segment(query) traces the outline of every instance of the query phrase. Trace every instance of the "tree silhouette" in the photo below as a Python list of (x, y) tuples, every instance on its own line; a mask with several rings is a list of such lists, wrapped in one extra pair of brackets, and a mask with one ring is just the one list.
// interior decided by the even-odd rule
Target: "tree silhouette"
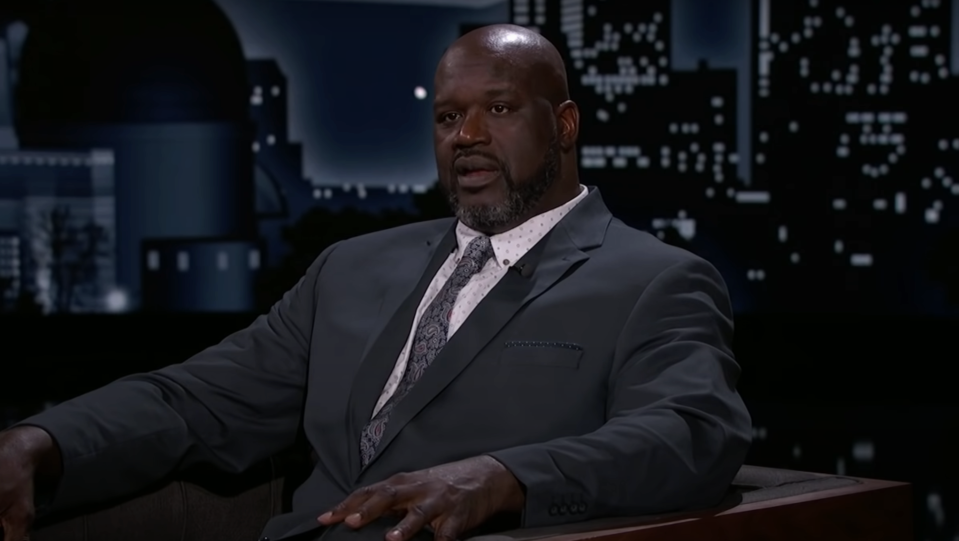
[(927, 261), (927, 271), (933, 280), (942, 284), (946, 291), (946, 298), (949, 305), (959, 306), (959, 228), (952, 228), (939, 238)]
[(59, 205), (42, 214), (38, 230), (42, 244), (46, 248), (45, 262), (49, 269), (53, 302), (52, 311), (56, 313), (68, 313), (85, 307), (90, 296), (95, 296), (99, 293), (96, 283), (98, 271), (97, 262), (98, 258), (108, 255), (106, 250), (107, 232), (103, 227), (91, 221), (81, 224), (73, 217), (71, 209), (68, 205)]
[(290, 249), (278, 266), (264, 270), (257, 288), (258, 305), (261, 310), (267, 309), (274, 303), (302, 277), (308, 267), (323, 250), (337, 242), (361, 235), (416, 222), (451, 216), (446, 196), (434, 183), (434, 188), (413, 196), (413, 202), (417, 212), (387, 211), (376, 214), (350, 208), (335, 212), (324, 208), (316, 207), (305, 213), (298, 221), (283, 229), (283, 238)]

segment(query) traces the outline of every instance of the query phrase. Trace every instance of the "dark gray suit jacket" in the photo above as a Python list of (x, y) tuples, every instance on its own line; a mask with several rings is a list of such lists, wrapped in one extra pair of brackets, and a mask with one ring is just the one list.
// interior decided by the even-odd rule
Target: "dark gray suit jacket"
[[(298, 284), (252, 325), (181, 364), (123, 379), (24, 421), (48, 430), (63, 449), (64, 474), (52, 503), (55, 510), (132, 493), (178, 469), (203, 462), (237, 473), (293, 444), (301, 426), (318, 459), (311, 476), (295, 493), (293, 513), (272, 519), (263, 534), (275, 540), (317, 528), (316, 517), (357, 488), (396, 474), (482, 454), (494, 456), (515, 474), (527, 491), (523, 527), (554, 525), (605, 516), (655, 513), (717, 504), (744, 459), (750, 439), (750, 418), (735, 387), (739, 370), (730, 348), (733, 330), (729, 297), (719, 273), (708, 262), (613, 219), (595, 188), (519, 264), (523, 272), (511, 270), (470, 315), (394, 413), (371, 465), (360, 468), (358, 438), (411, 330), (413, 315), (432, 277), (455, 247), (454, 220), (446, 219), (405, 226), (340, 242), (321, 253)], [(356, 533), (334, 526), (323, 538), (383, 539), (386, 522)]]

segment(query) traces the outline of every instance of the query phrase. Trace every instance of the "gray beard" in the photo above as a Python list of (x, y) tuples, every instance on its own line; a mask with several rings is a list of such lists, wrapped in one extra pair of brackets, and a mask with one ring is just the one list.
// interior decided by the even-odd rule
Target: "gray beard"
[[(516, 222), (529, 214), (537, 206), (544, 195), (553, 185), (558, 177), (559, 163), (559, 142), (555, 136), (550, 144), (541, 167), (529, 181), (516, 183), (506, 167), (501, 170), (502, 179), (505, 185), (506, 196), (503, 201), (493, 204), (464, 206), (460, 205), (455, 185), (448, 193), (448, 200), (452, 210), (460, 222), (472, 229), (482, 232), (494, 231)], [(452, 175), (454, 182), (456, 177), (455, 171)]]

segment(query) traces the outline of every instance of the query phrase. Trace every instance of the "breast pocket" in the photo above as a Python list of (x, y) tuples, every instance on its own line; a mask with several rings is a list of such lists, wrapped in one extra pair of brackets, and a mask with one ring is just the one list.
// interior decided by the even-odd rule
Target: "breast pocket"
[(571, 369), (578, 369), (583, 352), (583, 348), (577, 344), (565, 342), (527, 341), (510, 341), (505, 343), (500, 359), (501, 365), (510, 366), (532, 366), (555, 367)]

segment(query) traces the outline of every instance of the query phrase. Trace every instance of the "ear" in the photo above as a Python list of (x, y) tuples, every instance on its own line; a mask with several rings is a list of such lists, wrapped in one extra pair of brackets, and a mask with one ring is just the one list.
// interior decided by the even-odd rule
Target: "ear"
[(578, 138), (580, 119), (580, 115), (578, 107), (573, 101), (568, 100), (557, 106), (556, 113), (559, 131), (558, 135), (561, 148), (564, 152), (574, 151)]

